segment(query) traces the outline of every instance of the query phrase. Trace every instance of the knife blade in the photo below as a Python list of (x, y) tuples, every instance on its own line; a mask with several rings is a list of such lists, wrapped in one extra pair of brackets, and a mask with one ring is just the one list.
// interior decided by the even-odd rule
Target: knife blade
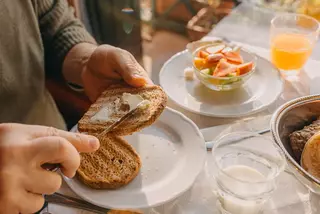
[(114, 129), (114, 128), (118, 126), (127, 119), (135, 113), (139, 108), (145, 104), (143, 101), (139, 103), (136, 107), (136, 108), (131, 109), (130, 111), (126, 113), (123, 117), (120, 118), (116, 121), (101, 132), (98, 136), (98, 137), (102, 137), (103, 136)]
[[(207, 152), (208, 151), (212, 151), (212, 149), (214, 145), (216, 142), (216, 140), (211, 140), (213, 141), (209, 141), (205, 143), (206, 145)], [(254, 133), (262, 135), (263, 134), (267, 133), (271, 131), (268, 127), (267, 129), (260, 130)], [(237, 140), (246, 139), (244, 138), (239, 138), (241, 139), (237, 139)]]
[[(132, 109), (128, 112), (122, 117), (120, 118), (112, 124), (105, 129), (99, 134), (98, 133), (98, 137), (102, 137), (103, 136), (112, 130), (119, 125), (124, 121), (127, 119), (137, 111), (141, 106), (145, 105), (145, 102), (142, 101), (136, 106), (137, 107)], [(60, 164), (59, 164), (46, 163), (42, 165), (43, 168), (50, 171), (56, 171), (60, 168)]]

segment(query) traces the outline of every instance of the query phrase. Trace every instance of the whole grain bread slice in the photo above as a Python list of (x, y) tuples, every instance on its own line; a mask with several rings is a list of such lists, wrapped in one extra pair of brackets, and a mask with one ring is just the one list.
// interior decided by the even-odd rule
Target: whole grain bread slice
[(109, 106), (105, 106), (108, 104), (113, 103), (120, 99), (124, 93), (136, 94), (140, 95), (144, 99), (150, 101), (150, 105), (146, 108), (140, 109), (118, 126), (108, 133), (115, 135), (122, 136), (129, 135), (142, 129), (152, 124), (160, 115), (163, 111), (167, 103), (167, 97), (165, 93), (160, 86), (152, 85), (139, 88), (134, 88), (127, 86), (112, 87), (103, 92), (101, 96), (97, 100), (89, 109), (80, 120), (78, 123), (78, 129), (80, 132), (84, 132), (92, 134), (100, 133), (109, 126), (124, 115), (118, 114), (110, 119), (102, 121), (95, 121), (91, 119), (97, 112), (103, 108), (112, 108)]
[(320, 118), (319, 118), (311, 124), (307, 126), (300, 130), (298, 130), (294, 132), (289, 135), (290, 140), (290, 144), (294, 155), (297, 161), (300, 162), (301, 159), (301, 155), (306, 144), (309, 139), (315, 134), (320, 131)]
[(92, 153), (85, 153), (81, 154), (81, 163), (79, 168), (77, 171), (77, 175), (80, 181), (81, 181), (86, 185), (92, 188), (99, 189), (114, 189), (119, 188), (127, 184), (134, 179), (137, 175), (141, 167), (141, 163), (140, 159), (138, 155), (131, 145), (128, 144), (125, 140), (120, 137), (110, 135), (102, 137), (98, 137), (100, 141), (100, 148), (96, 152)]

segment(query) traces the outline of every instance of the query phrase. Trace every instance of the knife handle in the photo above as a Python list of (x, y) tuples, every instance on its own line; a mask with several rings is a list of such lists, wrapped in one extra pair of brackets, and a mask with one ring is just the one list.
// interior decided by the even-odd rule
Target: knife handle
[(46, 170), (55, 172), (60, 168), (60, 164), (44, 163), (46, 164), (41, 165), (42, 168)]
[(51, 195), (45, 195), (45, 200), (50, 203), (65, 205), (67, 206), (76, 208), (93, 212), (99, 214), (106, 214), (111, 210), (109, 209), (100, 207), (92, 204), (83, 200), (75, 198), (57, 193), (55, 193)]

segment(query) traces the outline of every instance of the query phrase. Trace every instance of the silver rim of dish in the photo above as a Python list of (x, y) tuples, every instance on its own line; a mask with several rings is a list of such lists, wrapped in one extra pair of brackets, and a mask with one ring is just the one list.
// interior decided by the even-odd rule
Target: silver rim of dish
[(279, 118), (287, 112), (297, 106), (312, 101), (320, 100), (320, 94), (316, 94), (318, 95), (311, 95), (298, 98), (288, 102), (283, 105), (273, 114), (270, 125), (271, 125), (271, 131), (273, 138), (275, 141), (277, 143), (284, 153), (288, 162), (290, 162), (300, 174), (311, 182), (319, 186), (320, 188), (320, 181), (316, 178), (305, 171), (291, 156), (284, 147), (278, 134), (276, 130), (278, 130), (279, 124)]

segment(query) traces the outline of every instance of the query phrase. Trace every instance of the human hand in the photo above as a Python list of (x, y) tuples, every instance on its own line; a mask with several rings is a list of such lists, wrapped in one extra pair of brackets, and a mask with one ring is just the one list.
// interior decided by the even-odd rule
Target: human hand
[(56, 163), (60, 164), (61, 172), (66, 176), (70, 178), (74, 176), (80, 164), (80, 159), (79, 152), (92, 152), (98, 149), (99, 145), (98, 139), (92, 136), (76, 133), (68, 132), (49, 127), (17, 124), (0, 124), (0, 214), (29, 214), (34, 213), (41, 209), (44, 203), (44, 199), (42, 194), (52, 194), (60, 188), (62, 181), (61, 176), (56, 172), (49, 171), (42, 168), (42, 165), (46, 163)]
[(139, 87), (143, 86), (147, 84), (152, 84), (152, 82), (149, 78), (145, 70), (141, 66), (129, 52), (125, 50), (108, 45), (101, 45), (95, 49), (86, 63), (82, 72), (82, 80), (85, 91), (91, 101), (95, 101), (106, 88), (111, 85), (123, 81), (130, 85), (134, 87)]

